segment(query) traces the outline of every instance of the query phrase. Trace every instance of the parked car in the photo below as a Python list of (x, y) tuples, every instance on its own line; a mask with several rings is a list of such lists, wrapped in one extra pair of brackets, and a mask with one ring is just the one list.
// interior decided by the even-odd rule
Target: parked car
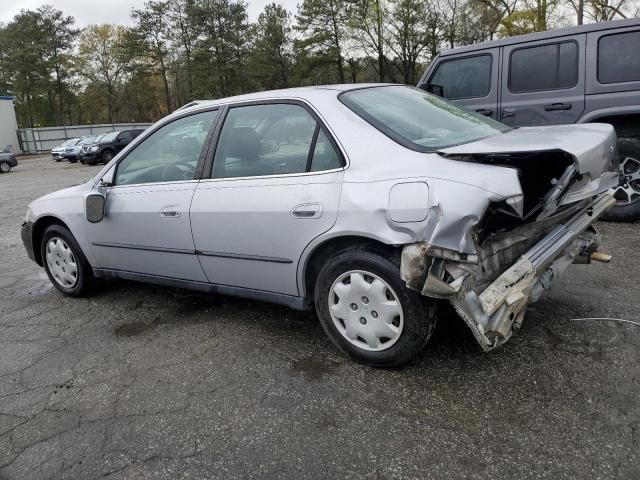
[(64, 154), (67, 147), (72, 147), (78, 143), (82, 140), (81, 136), (76, 138), (73, 138), (65, 141), (59, 146), (52, 149), (51, 152), (52, 158), (57, 162), (61, 162), (64, 158)]
[(0, 173), (7, 173), (14, 167), (18, 165), (17, 159), (10, 153), (2, 152), (0, 155)]
[(90, 136), (88, 137), (83, 137), (80, 141), (73, 145), (65, 147), (63, 155), (63, 159), (67, 160), (71, 163), (77, 163), (77, 162), (82, 151), (83, 146), (88, 145), (95, 142), (96, 136)]
[(111, 132), (102, 137), (100, 140), (84, 147), (79, 160), (84, 164), (95, 164), (101, 162), (106, 164), (120, 151), (134, 139), (144, 131), (144, 129), (130, 129), (132, 130), (117, 131)]
[[(592, 225), (614, 201), (608, 190), (618, 183), (614, 129), (606, 123), (513, 129), (416, 88), (396, 85), (343, 85), (264, 92), (195, 104), (167, 116), (134, 141), (88, 182), (47, 195), (30, 203), (21, 236), (29, 256), (44, 268), (54, 286), (67, 296), (88, 294), (97, 277), (114, 277), (275, 302), (299, 309), (315, 307), (323, 328), (334, 343), (358, 361), (377, 366), (399, 365), (411, 359), (428, 342), (436, 321), (436, 298), (451, 302), (485, 351), (503, 344), (521, 324), (527, 305), (536, 300), (571, 262), (605, 258), (595, 254), (600, 239)], [(265, 140), (293, 125), (302, 133), (275, 151)], [(205, 123), (196, 135), (184, 127)]]
[(640, 56), (637, 51), (640, 40), (640, 18), (599, 23), (508, 38), (445, 51), (432, 62), (418, 84), (419, 88), (441, 95), (457, 104), (512, 126), (526, 126), (600, 122), (612, 124), (616, 129), (618, 140), (617, 147), (621, 157), (621, 181), (615, 192), (616, 204), (605, 216), (610, 220), (629, 221), (640, 220)]

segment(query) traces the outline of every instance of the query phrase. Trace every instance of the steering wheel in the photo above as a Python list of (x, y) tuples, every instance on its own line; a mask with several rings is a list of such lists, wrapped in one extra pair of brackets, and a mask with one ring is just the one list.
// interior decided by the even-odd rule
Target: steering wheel
[(169, 164), (164, 167), (161, 174), (162, 181), (167, 182), (174, 181), (187, 180), (191, 180), (193, 177), (193, 172), (189, 165), (175, 164)]

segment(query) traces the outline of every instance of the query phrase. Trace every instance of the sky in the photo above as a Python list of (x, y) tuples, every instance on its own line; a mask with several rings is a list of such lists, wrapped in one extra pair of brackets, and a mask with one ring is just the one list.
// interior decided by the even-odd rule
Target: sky
[[(77, 26), (83, 27), (89, 24), (99, 23), (130, 24), (130, 12), (132, 8), (141, 8), (146, 0), (0, 0), (0, 22), (7, 23), (22, 9), (35, 9), (44, 4), (49, 4), (69, 15), (75, 17)], [(248, 5), (249, 20), (255, 21), (265, 6), (274, 0), (249, 0)], [(295, 10), (298, 0), (281, 0), (276, 1), (292, 12)]]

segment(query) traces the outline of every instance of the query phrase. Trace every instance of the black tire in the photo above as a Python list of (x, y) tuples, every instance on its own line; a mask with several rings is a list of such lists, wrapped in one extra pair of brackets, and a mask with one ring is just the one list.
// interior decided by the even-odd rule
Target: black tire
[[(355, 247), (340, 252), (327, 262), (319, 272), (315, 287), (315, 306), (321, 325), (331, 341), (354, 360), (375, 367), (393, 367), (407, 363), (422, 350), (432, 335), (436, 322), (435, 312), (436, 306), (435, 301), (424, 297), (417, 292), (408, 289), (400, 277), (399, 255), (395, 256), (374, 248), (364, 247)], [(390, 347), (380, 351), (370, 351), (353, 344), (338, 330), (331, 316), (329, 304), (329, 297), (332, 286), (343, 274), (355, 270), (361, 270), (376, 275), (390, 286), (402, 308), (403, 326), (398, 338)]]
[(114, 152), (111, 150), (106, 150), (102, 152), (101, 159), (103, 164), (106, 164), (110, 162), (114, 155)]
[(69, 162), (74, 164), (78, 162), (78, 159), (76, 158), (69, 158)]
[[(640, 220), (640, 179), (634, 179), (629, 182), (627, 181), (631, 175), (637, 176), (640, 172), (640, 139), (631, 137), (619, 137), (617, 143), (621, 164), (621, 169), (624, 168), (623, 175), (625, 175), (625, 180), (616, 191), (615, 195), (617, 203), (608, 210), (602, 217), (603, 220), (618, 222), (636, 222)], [(638, 193), (635, 197), (629, 198), (629, 190), (632, 184)]]
[[(40, 243), (40, 251), (45, 271), (51, 282), (57, 289), (67, 296), (78, 297), (86, 295), (92, 291), (96, 283), (91, 267), (74, 237), (68, 229), (61, 225), (56, 224), (48, 226), (42, 236)], [(67, 287), (63, 285), (56, 280), (51, 272), (47, 258), (47, 245), (53, 237), (63, 240), (71, 250), (77, 266), (77, 270), (76, 281), (74, 285)]]
[(81, 159), (80, 161), (82, 165), (86, 165), (84, 164), (86, 163), (84, 159)]
[(4, 160), (5, 161), (0, 161), (0, 173), (7, 173), (10, 171), (11, 167), (10, 163), (8, 161)]
[(61, 159), (55, 159), (56, 162), (61, 162)]

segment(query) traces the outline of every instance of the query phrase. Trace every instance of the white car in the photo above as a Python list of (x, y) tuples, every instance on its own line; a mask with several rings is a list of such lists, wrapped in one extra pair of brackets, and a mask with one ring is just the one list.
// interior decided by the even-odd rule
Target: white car
[(589, 262), (598, 246), (598, 234), (591, 225), (615, 201), (607, 191), (618, 183), (614, 128), (598, 124), (513, 129), (412, 87), (379, 84), (312, 87), (259, 93), (212, 101), (195, 102), (165, 118), (139, 136), (88, 182), (41, 197), (30, 204), (21, 235), (30, 257), (43, 266), (52, 283), (67, 296), (87, 294), (98, 277), (115, 277), (275, 302), (299, 309), (314, 307), (324, 329), (335, 344), (358, 361), (377, 366), (399, 365), (409, 360), (425, 346), (434, 328), (438, 301), (449, 301), (468, 325), (481, 347), (488, 351), (506, 342), (522, 322), (525, 311), (571, 262)]

